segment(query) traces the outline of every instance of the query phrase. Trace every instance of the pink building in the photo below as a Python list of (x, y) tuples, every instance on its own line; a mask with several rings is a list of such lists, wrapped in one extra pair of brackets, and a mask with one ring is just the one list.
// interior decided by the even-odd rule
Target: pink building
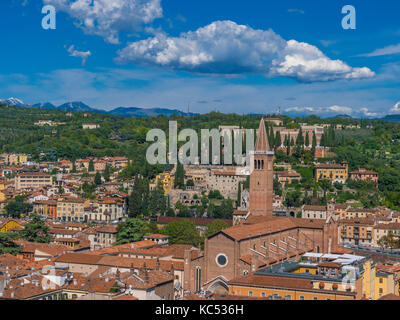
[(367, 170), (363, 168), (362, 168), (357, 171), (350, 172), (350, 179), (353, 180), (361, 180), (365, 181), (370, 180), (376, 183), (378, 183), (379, 176), (377, 172)]

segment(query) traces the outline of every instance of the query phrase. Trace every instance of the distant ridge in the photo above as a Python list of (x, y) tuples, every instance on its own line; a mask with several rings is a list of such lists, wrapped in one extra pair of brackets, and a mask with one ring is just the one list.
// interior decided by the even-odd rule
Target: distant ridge
[(384, 118), (380, 119), (386, 121), (391, 122), (400, 122), (400, 114), (395, 114), (397, 115), (386, 115)]
[(331, 119), (341, 119), (354, 120), (354, 118), (352, 116), (344, 114), (340, 114), (342, 115), (338, 115), (328, 118)]
[(176, 114), (186, 116), (199, 115), (195, 113), (186, 113), (176, 109), (158, 108), (152, 108), (148, 109), (135, 107), (121, 107), (114, 109), (110, 111), (101, 110), (92, 108), (84, 103), (79, 101), (69, 102), (63, 104), (59, 106), (56, 106), (49, 102), (43, 103), (29, 104), (25, 104), (22, 100), (15, 98), (10, 98), (8, 99), (0, 100), (0, 102), (11, 106), (25, 108), (37, 108), (51, 110), (59, 110), (73, 112), (84, 112), (93, 113), (108, 114), (117, 116), (128, 117), (145, 117), (162, 115), (169, 116)]

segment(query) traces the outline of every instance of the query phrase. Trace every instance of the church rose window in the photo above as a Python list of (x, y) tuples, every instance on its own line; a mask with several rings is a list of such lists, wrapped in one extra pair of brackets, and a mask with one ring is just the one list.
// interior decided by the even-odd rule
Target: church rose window
[(220, 267), (225, 267), (227, 265), (228, 261), (228, 259), (226, 255), (224, 254), (220, 254), (216, 257), (216, 261), (217, 263)]

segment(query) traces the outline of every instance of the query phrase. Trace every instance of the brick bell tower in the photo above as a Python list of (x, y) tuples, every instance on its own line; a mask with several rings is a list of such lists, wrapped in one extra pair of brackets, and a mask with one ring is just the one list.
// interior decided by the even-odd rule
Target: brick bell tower
[(252, 155), (250, 182), (250, 202), (249, 211), (252, 216), (256, 216), (273, 217), (273, 170), (274, 152), (270, 150), (265, 126), (264, 119), (261, 119), (260, 125), (257, 136), (255, 150)]

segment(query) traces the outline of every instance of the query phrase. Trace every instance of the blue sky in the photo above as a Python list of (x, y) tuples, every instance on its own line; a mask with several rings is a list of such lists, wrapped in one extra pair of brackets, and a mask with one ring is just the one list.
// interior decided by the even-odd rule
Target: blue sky
[[(283, 113), (308, 113), (321, 115), (348, 114), (364, 117), (400, 113), (400, 2), (385, 0), (378, 1), (356, 0), (346, 1), (296, 0), (265, 1), (259, 0), (236, 1), (220, 0), (187, 1), (177, 0), (93, 0), (64, 0), (8, 0), (0, 2), (0, 29), (3, 47), (0, 51), (0, 98), (18, 97), (27, 103), (51, 102), (57, 105), (69, 101), (82, 101), (93, 107), (107, 109), (118, 107), (161, 107), (186, 109), (189, 103), (191, 111), (203, 113), (213, 110), (242, 113), (273, 113), (280, 107)], [(57, 9), (57, 30), (45, 30), (41, 27), (42, 7), (49, 4)], [(356, 8), (357, 30), (344, 30), (341, 25), (343, 5), (351, 4)]]

